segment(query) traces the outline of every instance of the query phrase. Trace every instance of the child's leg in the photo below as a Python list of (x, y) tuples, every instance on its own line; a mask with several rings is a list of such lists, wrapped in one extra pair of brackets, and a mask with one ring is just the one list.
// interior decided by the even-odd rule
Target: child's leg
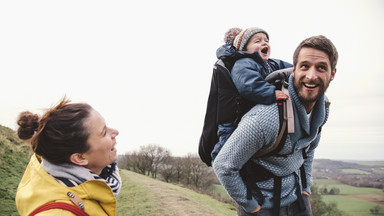
[(212, 161), (214, 161), (214, 160), (223, 146), (235, 129), (236, 127), (234, 123), (224, 123), (218, 125), (218, 130), (217, 134), (219, 138), (219, 140), (217, 144), (215, 146), (211, 153)]

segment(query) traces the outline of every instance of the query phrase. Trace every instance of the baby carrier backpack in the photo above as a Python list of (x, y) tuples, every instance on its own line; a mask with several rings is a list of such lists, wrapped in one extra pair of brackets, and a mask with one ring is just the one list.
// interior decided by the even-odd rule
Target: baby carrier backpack
[[(220, 59), (214, 65), (210, 89), (202, 133), (199, 142), (199, 147), (198, 151), (201, 159), (207, 166), (211, 166), (212, 161), (211, 152), (219, 139), (217, 135), (218, 127), (219, 124), (227, 122), (233, 122), (237, 125), (240, 121), (242, 116), (252, 108), (256, 104), (241, 97), (232, 79), (230, 72), (233, 62), (230, 62)], [(273, 72), (266, 77), (265, 80), (276, 86), (276, 89), (281, 90), (283, 82), (287, 81), (290, 73), (292, 72), (292, 68), (286, 68)]]

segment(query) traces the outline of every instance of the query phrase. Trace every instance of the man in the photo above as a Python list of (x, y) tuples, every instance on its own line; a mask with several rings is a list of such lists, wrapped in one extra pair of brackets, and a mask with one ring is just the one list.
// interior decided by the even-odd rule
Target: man
[[(256, 105), (242, 119), (238, 127), (228, 140), (218, 155), (213, 165), (214, 170), (220, 181), (230, 195), (238, 203), (238, 215), (274, 215), (278, 214), (285, 215), (312, 215), (309, 201), (310, 187), (312, 183), (311, 176), (314, 151), (319, 142), (321, 129), (328, 117), (328, 99), (324, 94), (335, 75), (338, 53), (332, 42), (324, 36), (315, 36), (306, 39), (299, 44), (295, 51), (293, 59), (293, 72), (289, 79), (289, 96), (292, 101), (294, 116), (294, 133), (288, 134), (283, 147), (278, 153), (271, 156), (257, 158), (251, 157), (256, 153), (272, 146), (276, 140), (279, 132), (279, 116), (277, 104), (267, 105)], [(245, 163), (249, 161), (254, 164), (265, 169), (281, 180), (278, 193), (275, 193), (277, 178), (273, 177), (262, 181), (253, 182), (250, 188), (246, 178), (240, 171)], [(247, 198), (247, 186), (251, 193)], [(253, 170), (256, 174), (260, 170)]]

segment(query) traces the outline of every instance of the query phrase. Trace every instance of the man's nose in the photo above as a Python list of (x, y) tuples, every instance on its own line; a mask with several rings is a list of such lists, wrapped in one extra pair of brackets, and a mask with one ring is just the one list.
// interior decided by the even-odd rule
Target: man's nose
[(306, 78), (310, 80), (315, 80), (317, 76), (317, 72), (315, 67), (311, 67), (307, 72), (306, 74)]

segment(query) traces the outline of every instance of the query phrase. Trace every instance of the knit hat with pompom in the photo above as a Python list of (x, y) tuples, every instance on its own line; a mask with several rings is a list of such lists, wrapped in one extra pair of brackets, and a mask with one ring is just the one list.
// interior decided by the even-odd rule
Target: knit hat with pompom
[(232, 45), (235, 38), (242, 30), (241, 28), (237, 27), (232, 27), (234, 28), (230, 28), (227, 32), (225, 32), (224, 38), (224, 42), (229, 45)]
[(256, 27), (250, 27), (252, 28), (248, 28), (240, 32), (236, 37), (233, 42), (233, 46), (239, 51), (245, 51), (243, 50), (248, 42), (249, 39), (254, 35), (258, 33), (264, 33), (267, 37), (269, 40), (269, 36), (268, 33), (264, 30), (260, 28)]

